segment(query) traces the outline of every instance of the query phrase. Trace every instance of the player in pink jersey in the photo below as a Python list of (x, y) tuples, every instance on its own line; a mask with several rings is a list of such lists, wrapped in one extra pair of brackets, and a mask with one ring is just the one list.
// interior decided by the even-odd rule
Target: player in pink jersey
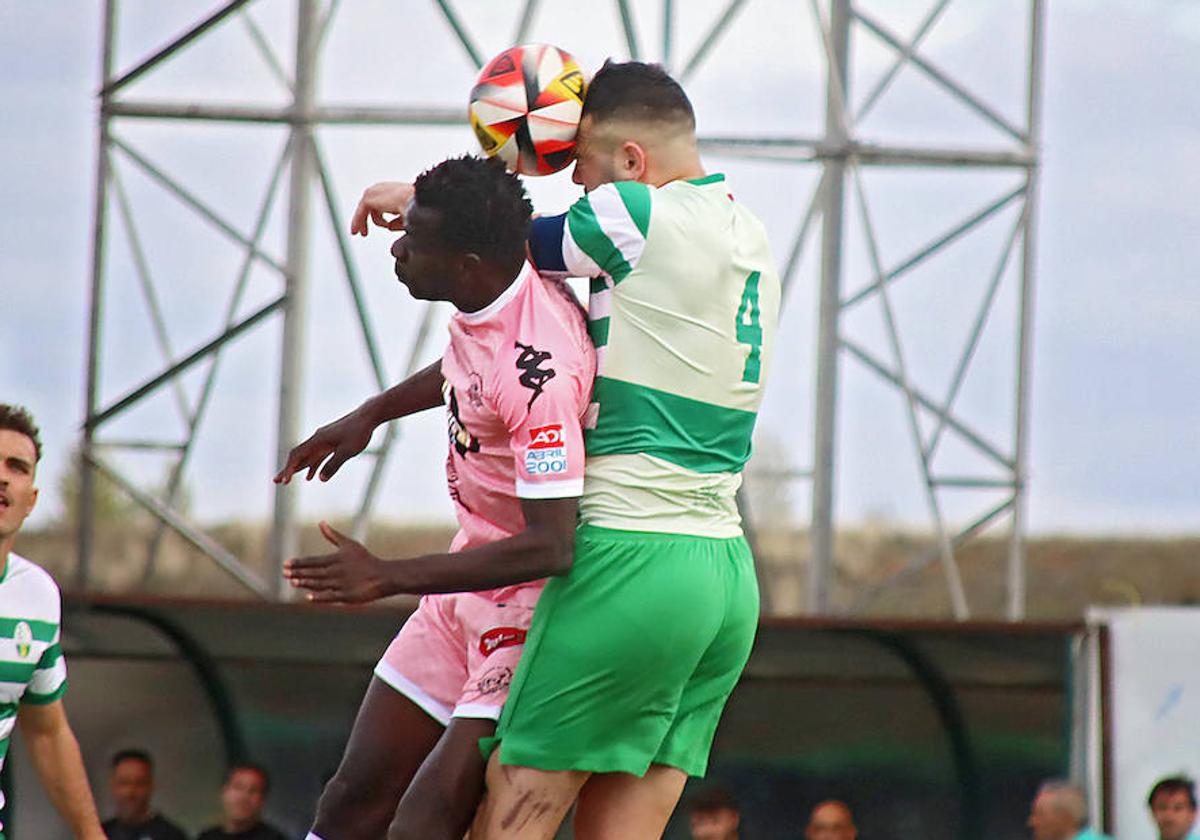
[(531, 209), (520, 182), (497, 162), (466, 157), (446, 161), (417, 178), (415, 197), (406, 214), (404, 234), (392, 247), (397, 276), (415, 298), (453, 302), (449, 344), (441, 360), (326, 427), (292, 450), (275, 481), (286, 482), (299, 471), (328, 480), (346, 460), (363, 451), (380, 422), (445, 404), (449, 436), (447, 479), (460, 527), (448, 553), (385, 562), (322, 522), (321, 531), (337, 550), (332, 554), (288, 561), (284, 575), (317, 602), (363, 602), (399, 593), (422, 593), (421, 603), (377, 664), (338, 771), (323, 792), (310, 838), (344, 840), (382, 837), (391, 821), (390, 838), (462, 838), (482, 790), (484, 764), (477, 742), (494, 731), (545, 576), (566, 573), (572, 561), (577, 501), (583, 490), (584, 450), (580, 425), (590, 399), (595, 359), (578, 303), (567, 288), (542, 278), (523, 259)]

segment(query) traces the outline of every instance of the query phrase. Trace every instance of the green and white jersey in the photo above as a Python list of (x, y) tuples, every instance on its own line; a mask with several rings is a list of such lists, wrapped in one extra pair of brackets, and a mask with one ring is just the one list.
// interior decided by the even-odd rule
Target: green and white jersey
[(725, 538), (742, 533), (734, 498), (751, 448), (751, 438), (771, 358), (780, 301), (779, 279), (763, 223), (730, 196), (723, 174), (687, 181), (675, 181), (658, 188), (630, 181), (602, 185), (574, 204), (565, 216), (537, 219), (531, 237), (531, 253), (540, 270), (590, 278), (589, 327), (598, 355), (593, 418), (585, 436), (587, 459), (581, 517), (583, 523), (617, 529), (678, 533)]
[[(66, 689), (66, 667), (60, 649), (61, 602), (58, 587), (50, 575), (38, 566), (11, 552), (0, 582), (0, 766), (3, 766), (20, 704), (47, 704), (60, 698)], [(0, 793), (0, 807), (4, 799)]]

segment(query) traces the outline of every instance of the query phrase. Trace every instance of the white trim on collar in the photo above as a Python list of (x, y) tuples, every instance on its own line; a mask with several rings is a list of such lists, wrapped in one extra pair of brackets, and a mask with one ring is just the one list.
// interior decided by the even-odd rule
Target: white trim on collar
[(528, 276), (532, 274), (534, 270), (528, 261), (526, 261), (515, 279), (496, 299), (482, 309), (472, 312), (458, 312), (459, 316), (468, 323), (478, 323), (488, 319), (505, 307), (520, 291)]

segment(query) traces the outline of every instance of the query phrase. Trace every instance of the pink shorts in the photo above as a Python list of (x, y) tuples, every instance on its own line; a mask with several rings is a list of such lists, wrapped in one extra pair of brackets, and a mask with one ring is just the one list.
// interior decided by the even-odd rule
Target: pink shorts
[(484, 593), (458, 593), (422, 596), (417, 610), (408, 619), (375, 667), (374, 675), (415, 703), (445, 726), (452, 717), (499, 719), (543, 583), (528, 584)]

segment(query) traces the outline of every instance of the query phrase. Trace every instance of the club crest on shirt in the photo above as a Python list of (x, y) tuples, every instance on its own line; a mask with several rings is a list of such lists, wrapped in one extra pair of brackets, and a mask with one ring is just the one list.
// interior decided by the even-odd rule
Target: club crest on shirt
[(477, 372), (470, 372), (469, 377), (470, 383), (468, 389), (468, 402), (476, 409), (483, 409), (483, 385), (482, 378)]
[(546, 383), (556, 375), (556, 371), (548, 366), (542, 365), (553, 357), (549, 351), (538, 350), (530, 345), (514, 342), (514, 348), (522, 351), (515, 362), (515, 366), (522, 372), (518, 380), (521, 385), (533, 391), (526, 408), (531, 407), (535, 399), (540, 396)]
[(16, 624), (13, 637), (18, 658), (25, 659), (30, 656), (32, 649), (33, 636), (31, 627), (26, 621), (21, 621)]
[(559, 475), (565, 473), (568, 467), (568, 455), (561, 424), (552, 424), (529, 429), (530, 441), (527, 445), (524, 459), (525, 471), (531, 476)]

